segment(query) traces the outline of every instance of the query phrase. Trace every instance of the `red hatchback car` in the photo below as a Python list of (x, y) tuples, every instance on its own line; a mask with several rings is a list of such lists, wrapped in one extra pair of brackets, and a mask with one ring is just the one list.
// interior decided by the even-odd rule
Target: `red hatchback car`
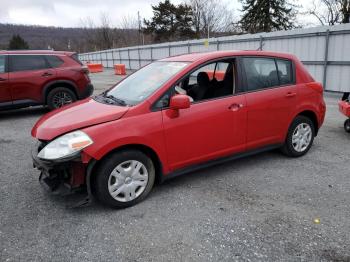
[(38, 121), (32, 131), (32, 136), (40, 140), (32, 153), (35, 166), (41, 171), (40, 182), (53, 191), (59, 191), (65, 185), (72, 189), (86, 186), (90, 200), (93, 195), (103, 203), (115, 207), (127, 207), (138, 203), (148, 195), (157, 179), (159, 181), (210, 165), (275, 148), (280, 148), (287, 156), (296, 157), (304, 155), (310, 148), (324, 120), (326, 108), (323, 98), (323, 88), (310, 75), (299, 60), (294, 55), (257, 51), (230, 51), (190, 54), (167, 58), (150, 64), (131, 75), (103, 94), (73, 104), (47, 114)]
[(71, 52), (49, 51), (0, 51), (0, 109), (6, 109), (19, 108), (36, 105), (47, 105), (51, 110), (73, 102), (77, 100), (86, 98), (92, 94), (93, 88), (88, 75), (88, 70), (84, 68), (78, 59), (76, 53)]

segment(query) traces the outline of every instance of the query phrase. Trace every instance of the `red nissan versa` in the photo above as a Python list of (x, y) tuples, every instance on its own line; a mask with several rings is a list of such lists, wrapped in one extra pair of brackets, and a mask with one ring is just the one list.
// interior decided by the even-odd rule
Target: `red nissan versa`
[(139, 202), (149, 194), (156, 180), (161, 181), (168, 178), (224, 161), (279, 147), (289, 157), (298, 157), (307, 153), (324, 120), (326, 108), (323, 98), (323, 87), (313, 79), (298, 59), (293, 55), (270, 52), (254, 51), (228, 51), (224, 52), (196, 53), (167, 58), (150, 64), (131, 75), (103, 94), (84, 100), (49, 113), (36, 122), (31, 135), (39, 140), (32, 153), (34, 164), (41, 172), (40, 179), (41, 183), (53, 191), (60, 191), (66, 184), (71, 190), (81, 187), (87, 187), (88, 196), (87, 200), (94, 196), (103, 203), (115, 207), (129, 207)]
[(19, 108), (36, 105), (47, 105), (51, 110), (73, 102), (79, 99), (83, 99), (90, 96), (93, 91), (93, 87), (88, 76), (88, 70), (84, 68), (78, 59), (76, 53), (70, 52), (48, 51), (0, 51), (0, 109), (6, 109)]

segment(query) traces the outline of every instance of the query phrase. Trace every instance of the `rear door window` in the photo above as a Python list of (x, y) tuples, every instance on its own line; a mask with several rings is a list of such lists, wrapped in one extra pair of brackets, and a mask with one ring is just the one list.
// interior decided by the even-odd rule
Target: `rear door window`
[(12, 72), (25, 71), (34, 70), (38, 70), (42, 69), (49, 68), (49, 66), (44, 56), (42, 55), (13, 55), (9, 56), (9, 71)]
[(5, 56), (4, 55), (0, 55), (0, 73), (4, 73), (5, 71)]
[(251, 91), (263, 89), (273, 87), (279, 85), (279, 81), (277, 71), (275, 60), (272, 58), (265, 58), (247, 57), (243, 59), (243, 65), (246, 75), (247, 87), (247, 91)]

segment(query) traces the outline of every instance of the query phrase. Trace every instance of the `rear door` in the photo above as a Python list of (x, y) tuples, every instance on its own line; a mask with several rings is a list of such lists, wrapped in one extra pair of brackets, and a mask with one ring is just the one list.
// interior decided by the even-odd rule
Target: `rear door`
[(297, 98), (292, 62), (288, 60), (279, 59), (264, 57), (244, 57), (241, 62), (246, 76), (245, 86), (248, 112), (247, 115), (247, 150), (269, 145), (283, 143), (287, 130), (295, 110)]
[(0, 106), (3, 105), (8, 105), (12, 104), (12, 100), (10, 91), (8, 78), (7, 65), (7, 56), (5, 55), (0, 55)]
[(56, 73), (54, 69), (52, 69), (44, 55), (31, 55), (22, 54), (18, 55), (9, 55), (9, 75), (11, 90), (13, 101), (20, 100), (24, 100), (30, 102), (42, 102), (43, 95), (42, 90), (47, 83), (55, 78)]

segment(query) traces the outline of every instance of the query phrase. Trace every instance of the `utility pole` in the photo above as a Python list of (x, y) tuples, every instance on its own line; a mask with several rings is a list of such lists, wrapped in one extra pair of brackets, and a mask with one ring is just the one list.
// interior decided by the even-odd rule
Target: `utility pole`
[(142, 45), (143, 43), (142, 37), (141, 26), (141, 19), (139, 10), (137, 14), (138, 16), (138, 25), (139, 29), (138, 27), (139, 31), (139, 45)]
[(208, 11), (207, 18), (207, 32), (208, 30), (207, 35), (208, 47), (209, 45), (210, 32), (210, 28), (209, 23), (210, 25), (209, 20), (209, 13)]

